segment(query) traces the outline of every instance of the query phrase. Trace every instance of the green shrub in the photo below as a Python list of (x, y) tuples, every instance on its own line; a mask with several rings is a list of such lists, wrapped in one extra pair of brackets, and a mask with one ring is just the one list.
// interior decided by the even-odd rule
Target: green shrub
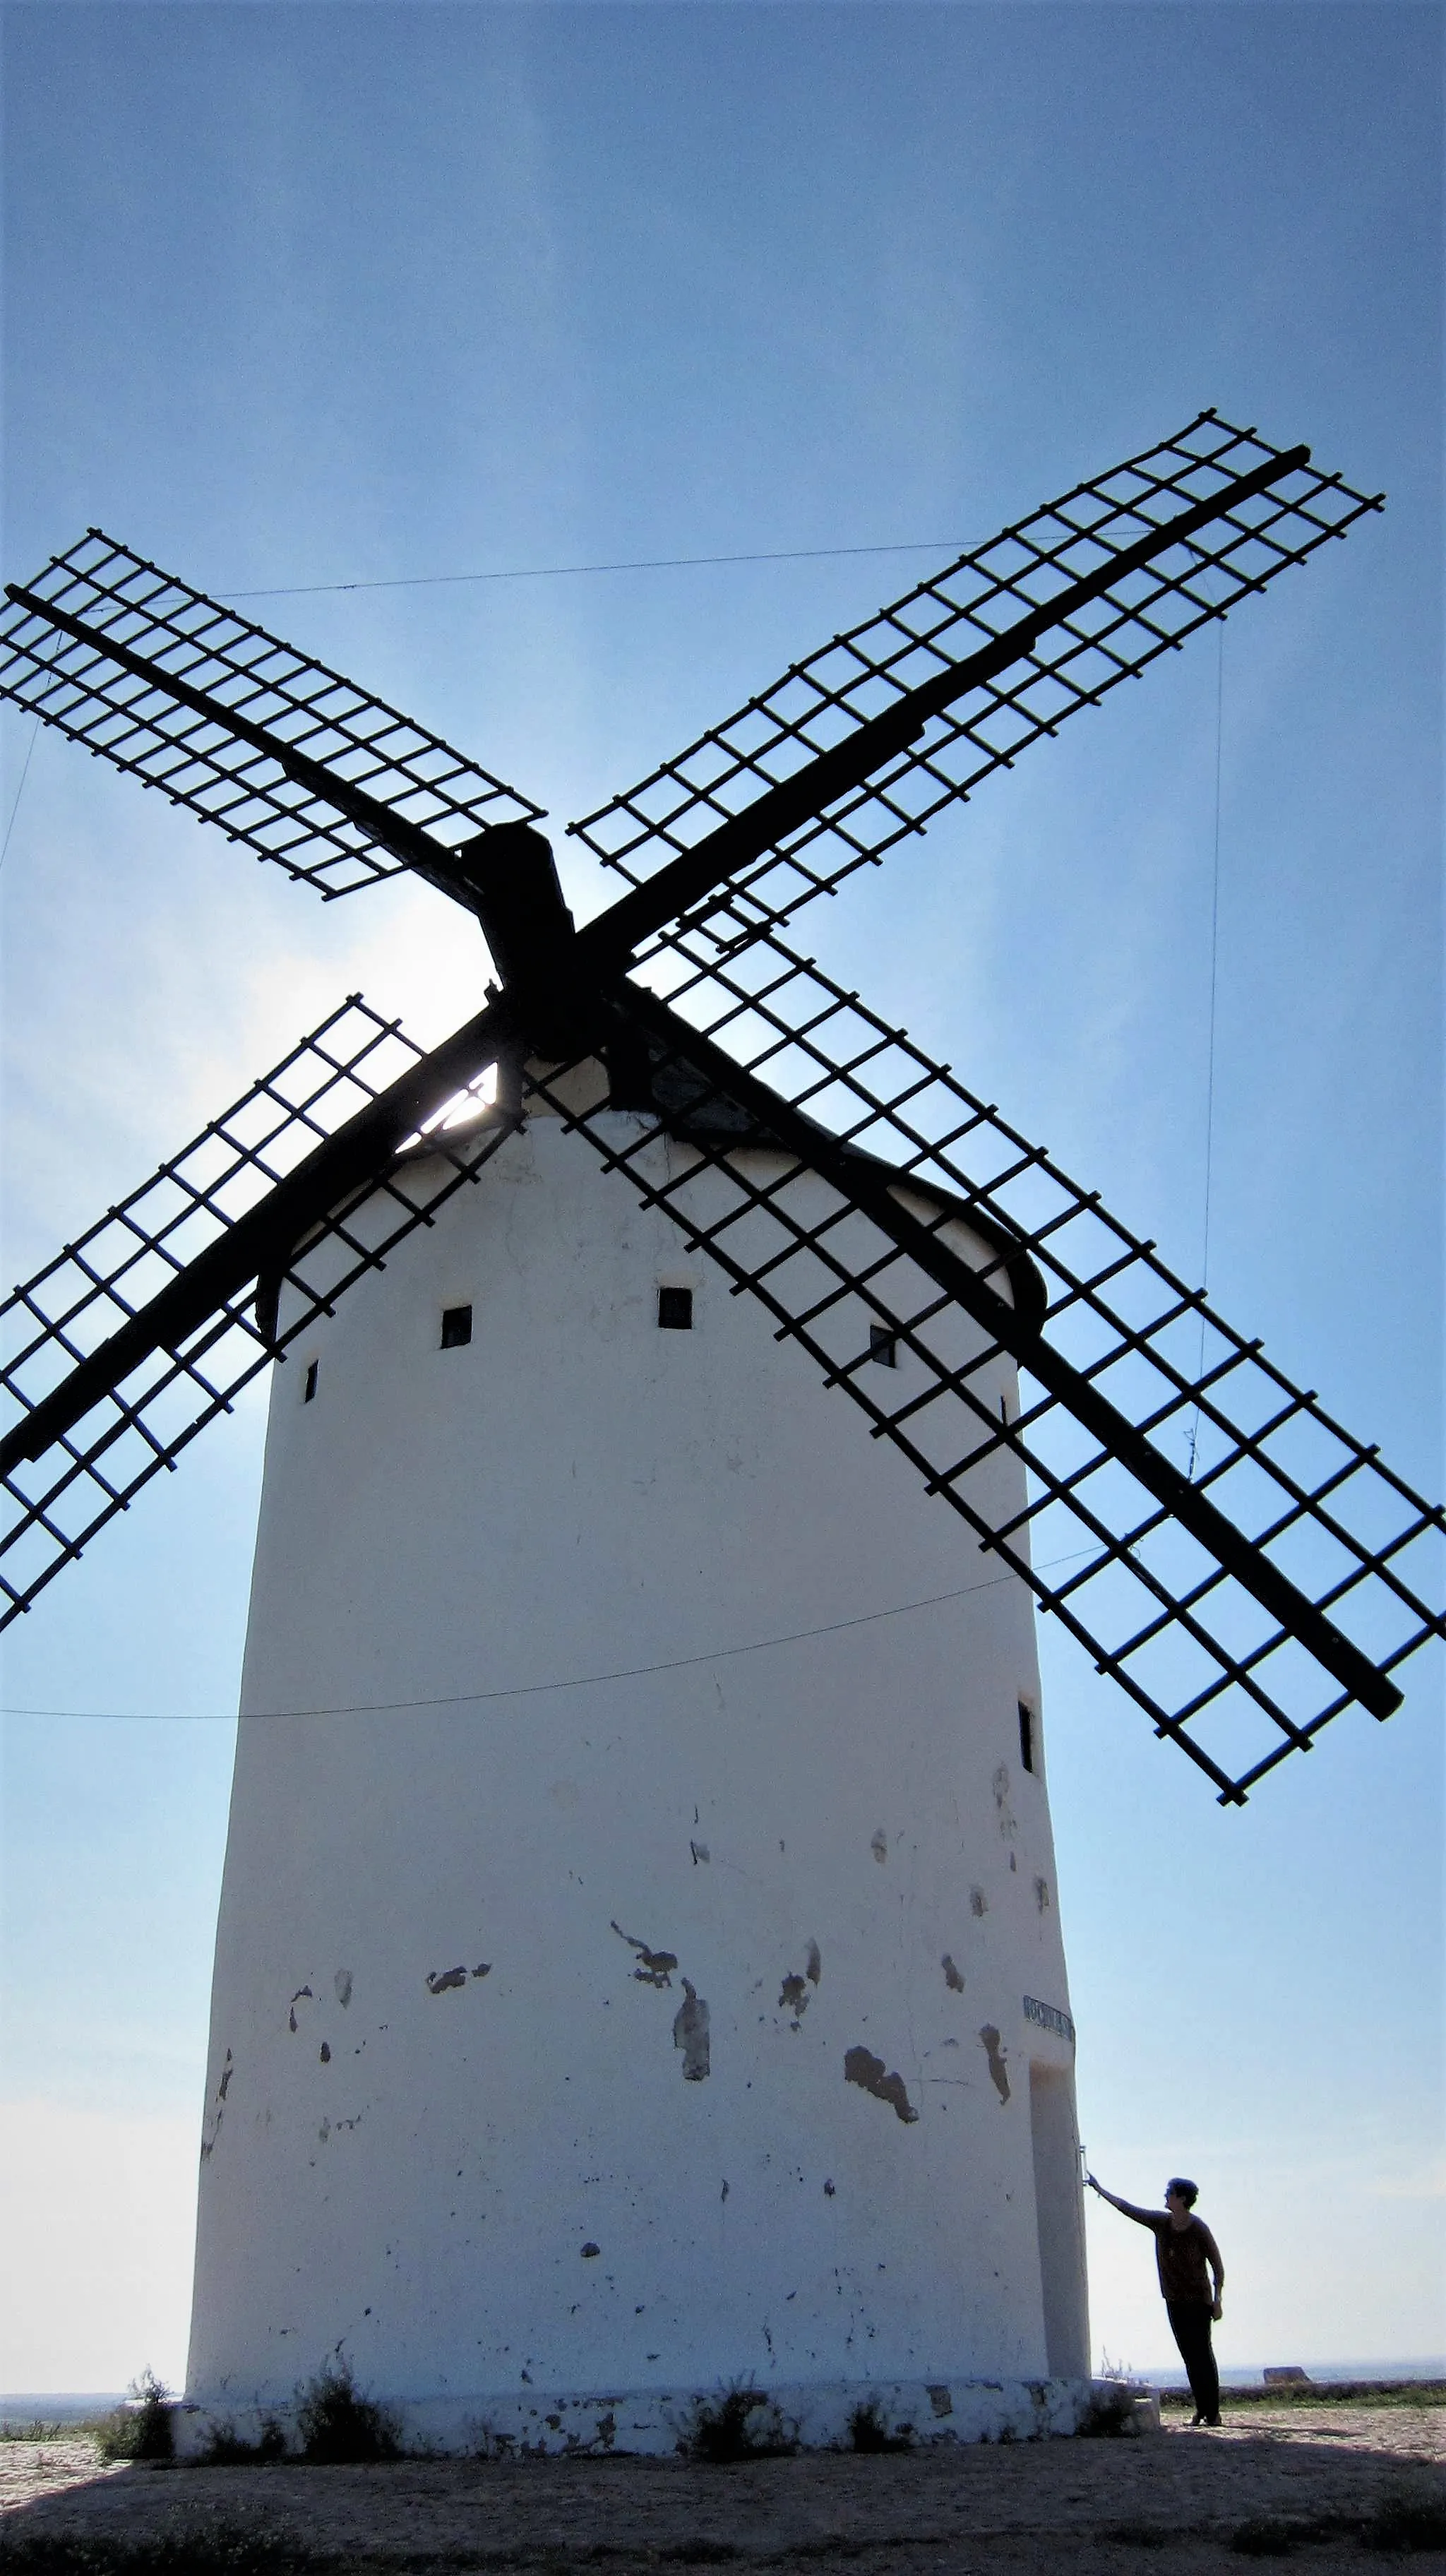
[(730, 2386), (715, 2401), (698, 2401), (678, 2450), (686, 2456), (717, 2466), (793, 2454), (799, 2448), (797, 2429), (788, 2424), (773, 2401), (749, 2384)]
[(891, 2433), (874, 2401), (858, 2405), (850, 2415), (848, 2426), (851, 2447), (855, 2453), (873, 2454), (906, 2453), (912, 2450), (914, 2443), (913, 2426), (904, 2426)]
[(171, 2460), (174, 2456), (171, 2394), (149, 2367), (130, 2386), (131, 2403), (121, 2408), (101, 2426), (98, 2437), (102, 2458), (108, 2461), (134, 2460), (149, 2461)]
[(275, 2417), (267, 2416), (263, 2420), (259, 2437), (253, 2443), (238, 2435), (233, 2424), (226, 2422), (212, 2424), (205, 2445), (197, 2456), (200, 2465), (209, 2466), (257, 2465), (284, 2459), (287, 2455), (288, 2446), (284, 2430)]
[(1128, 2386), (1106, 2386), (1092, 2390), (1089, 2402), (1076, 2430), (1079, 2438), (1117, 2438), (1137, 2430), (1134, 2409), (1136, 2390)]
[(303, 2460), (313, 2464), (358, 2464), (394, 2459), (400, 2455), (399, 2425), (385, 2408), (357, 2392), (349, 2363), (331, 2362), (297, 2392), (297, 2422)]

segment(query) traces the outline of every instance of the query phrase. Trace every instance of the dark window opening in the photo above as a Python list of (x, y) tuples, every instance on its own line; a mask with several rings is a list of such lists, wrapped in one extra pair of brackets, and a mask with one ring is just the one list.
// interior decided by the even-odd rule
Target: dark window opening
[(319, 1363), (314, 1359), (307, 1366), (304, 1383), (304, 1402), (309, 1403), (314, 1400), (317, 1390)]
[(869, 1329), (869, 1360), (894, 1368), (897, 1363), (897, 1337), (886, 1327), (873, 1323)]
[(465, 1346), (471, 1342), (473, 1310), (470, 1303), (442, 1310), (440, 1347), (444, 1349)]
[(1035, 1724), (1034, 1713), (1028, 1704), (1021, 1699), (1017, 1702), (1021, 1764), (1026, 1771), (1033, 1773), (1035, 1769)]
[(693, 1292), (691, 1288), (674, 1286), (660, 1286), (658, 1292), (658, 1327), (667, 1330), (690, 1330), (693, 1323)]

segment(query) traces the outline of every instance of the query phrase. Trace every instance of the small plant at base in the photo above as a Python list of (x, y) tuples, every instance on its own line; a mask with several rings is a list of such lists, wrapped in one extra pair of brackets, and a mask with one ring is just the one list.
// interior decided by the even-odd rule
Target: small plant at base
[(297, 2420), (302, 2458), (310, 2464), (349, 2465), (393, 2459), (400, 2455), (399, 2426), (383, 2406), (357, 2393), (350, 2365), (333, 2360), (297, 2391)]
[(858, 2405), (850, 2415), (848, 2425), (850, 2443), (854, 2452), (868, 2454), (897, 2454), (910, 2452), (914, 2445), (913, 2426), (901, 2426), (894, 2433), (890, 2431), (875, 2401)]
[(749, 2384), (729, 2386), (716, 2401), (697, 2401), (687, 2430), (677, 2447), (686, 2456), (718, 2466), (793, 2454), (798, 2448), (797, 2428), (789, 2426), (772, 2400)]
[(1116, 2438), (1136, 2430), (1135, 2400), (1128, 2386), (1094, 2388), (1077, 2428), (1077, 2438)]
[(130, 2401), (106, 2421), (99, 2434), (101, 2458), (109, 2462), (128, 2460), (149, 2461), (171, 2460), (174, 2456), (171, 2397), (168, 2389), (148, 2367), (130, 2385)]
[(516, 2456), (518, 2447), (515, 2435), (497, 2431), (485, 2419), (476, 2421), (471, 2428), (469, 2455), (474, 2459), (491, 2462), (509, 2460)]
[(232, 2423), (215, 2423), (210, 2428), (205, 2445), (198, 2455), (199, 2464), (205, 2466), (229, 2466), (254, 2465), (281, 2460), (288, 2456), (285, 2432), (275, 2417), (268, 2416), (263, 2419), (260, 2435), (253, 2443), (239, 2435)]

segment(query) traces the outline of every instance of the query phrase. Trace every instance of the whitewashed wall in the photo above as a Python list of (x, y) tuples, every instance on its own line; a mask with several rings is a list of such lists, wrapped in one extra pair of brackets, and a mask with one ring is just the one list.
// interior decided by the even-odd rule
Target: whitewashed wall
[[(1017, 1701), (1039, 1702), (1029, 1600), (814, 1367), (553, 1119), (538, 1119), (275, 1373), (215, 1985), (189, 2389), (219, 2410), (280, 2398), (338, 2353), (376, 2393), (436, 2403), (757, 2384), (819, 2387), (1079, 2375), (1088, 2367), (1068, 2036), (1024, 2018), (1024, 1997), (1068, 2009), (1045, 1780), (1021, 1769)], [(694, 1287), (694, 1330), (657, 1329), (659, 1282)], [(438, 1348), (443, 1307), (474, 1307), (471, 1346)], [(1011, 1463), (985, 1469), (998, 1510), (1018, 1500)]]

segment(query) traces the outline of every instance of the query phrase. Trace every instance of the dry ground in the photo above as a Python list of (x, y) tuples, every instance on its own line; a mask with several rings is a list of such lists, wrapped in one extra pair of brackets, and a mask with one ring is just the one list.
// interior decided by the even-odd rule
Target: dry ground
[[(1049, 2576), (1134, 2576), (1134, 2571), (1236, 2570), (1248, 2556), (1288, 2554), (1318, 2576), (1390, 2568), (1382, 2510), (1434, 2497), (1438, 2536), (1446, 2506), (1441, 2406), (1236, 2403), (1221, 2431), (1190, 2431), (1171, 2414), (1159, 2436), (919, 2452), (905, 2456), (815, 2455), (723, 2466), (621, 2458), (510, 2462), (406, 2461), (376, 2467), (103, 2467), (93, 2441), (73, 2439), (0, 2444), (0, 2568), (70, 2570), (286, 2576), (286, 2570), (357, 2569), (364, 2576), (604, 2570), (607, 2576), (723, 2565), (778, 2576)], [(1446, 2548), (1415, 2546), (1404, 2565), (1446, 2572)], [(1397, 2513), (1395, 2543), (1412, 2536)]]

